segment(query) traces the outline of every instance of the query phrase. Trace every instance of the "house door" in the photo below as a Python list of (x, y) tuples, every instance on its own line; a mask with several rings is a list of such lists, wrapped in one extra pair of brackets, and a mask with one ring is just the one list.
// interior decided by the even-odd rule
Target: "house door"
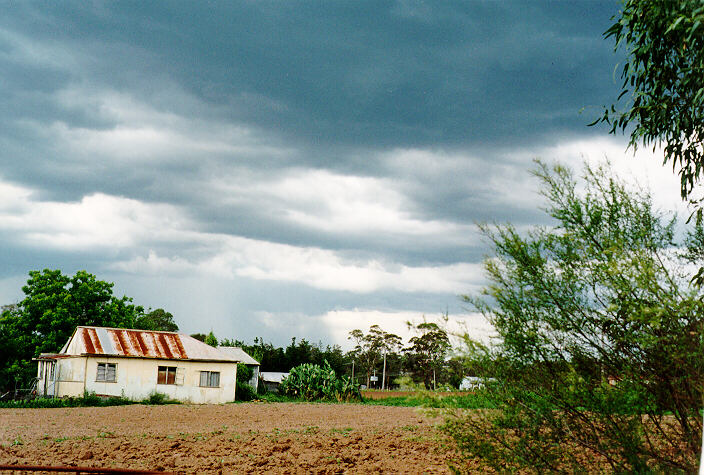
[(47, 395), (48, 381), (48, 376), (47, 372), (48, 366), (46, 361), (42, 361), (41, 363), (42, 367), (41, 376), (42, 376), (43, 384), (43, 388), (42, 395), (45, 396)]
[(44, 394), (48, 396), (54, 396), (56, 392), (55, 373), (56, 361), (51, 361), (47, 363), (44, 374)]

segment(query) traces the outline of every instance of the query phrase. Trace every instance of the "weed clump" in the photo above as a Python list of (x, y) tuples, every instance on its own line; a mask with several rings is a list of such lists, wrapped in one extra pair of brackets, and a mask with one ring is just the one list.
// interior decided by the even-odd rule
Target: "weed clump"
[(168, 396), (162, 393), (156, 392), (152, 392), (147, 398), (141, 401), (143, 404), (152, 405), (180, 404), (180, 401), (169, 398)]
[(235, 395), (235, 401), (251, 401), (257, 398), (257, 394), (254, 389), (249, 384), (238, 381), (236, 386)]

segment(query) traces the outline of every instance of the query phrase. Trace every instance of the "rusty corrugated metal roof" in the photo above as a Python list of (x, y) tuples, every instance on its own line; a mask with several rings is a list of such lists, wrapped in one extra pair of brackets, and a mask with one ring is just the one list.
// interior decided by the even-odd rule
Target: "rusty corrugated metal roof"
[(187, 359), (196, 360), (241, 361), (237, 356), (224, 353), (189, 336), (181, 333), (97, 327), (78, 327), (71, 341), (69, 341), (62, 351), (74, 355), (86, 354), (93, 355), (108, 355), (182, 360)]
[(189, 359), (181, 341), (182, 335), (176, 333), (139, 330), (103, 328), (97, 327), (79, 327), (75, 335), (81, 339), (86, 354), (98, 354), (172, 359)]

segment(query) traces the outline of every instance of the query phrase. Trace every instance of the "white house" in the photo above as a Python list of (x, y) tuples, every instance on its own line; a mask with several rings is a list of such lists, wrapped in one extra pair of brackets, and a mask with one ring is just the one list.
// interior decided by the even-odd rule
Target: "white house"
[(63, 397), (70, 396), (81, 396), (86, 392), (93, 392), (99, 395), (124, 397), (135, 400), (147, 398), (151, 393), (157, 392), (180, 401), (196, 403), (222, 403), (234, 401), (236, 380), (237, 357), (223, 352), (187, 335), (179, 333), (80, 326), (76, 328), (73, 335), (58, 354), (43, 354), (38, 357), (38, 395)]

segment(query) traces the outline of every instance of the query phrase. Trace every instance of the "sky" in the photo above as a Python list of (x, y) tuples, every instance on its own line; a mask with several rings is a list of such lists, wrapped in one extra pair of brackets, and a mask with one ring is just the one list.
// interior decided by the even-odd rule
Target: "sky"
[(653, 150), (626, 151), (626, 137), (609, 135), (605, 126), (587, 127), (621, 91), (616, 65), (623, 59), (603, 37), (619, 7), (618, 1), (431, 1), (291, 2), (258, 0), (225, 2), (17, 2), (4, 4), (0, 30), (0, 304), (19, 302), (29, 271), (50, 268), (69, 274), (85, 269), (146, 308), (165, 308), (185, 333), (213, 331), (218, 337), (252, 341), (256, 336), (283, 346), (293, 337), (349, 348), (348, 331), (373, 325), (409, 338), (406, 322), (434, 321), (446, 312), (453, 327), (485, 341), (492, 330), (460, 297), (478, 294), (485, 282), (482, 262), (492, 251), (477, 230), (477, 223), (512, 223), (521, 229), (548, 224), (535, 179), (528, 173), (535, 158), (576, 167), (608, 158), (622, 177), (650, 187), (659, 207), (682, 211), (677, 178)]

